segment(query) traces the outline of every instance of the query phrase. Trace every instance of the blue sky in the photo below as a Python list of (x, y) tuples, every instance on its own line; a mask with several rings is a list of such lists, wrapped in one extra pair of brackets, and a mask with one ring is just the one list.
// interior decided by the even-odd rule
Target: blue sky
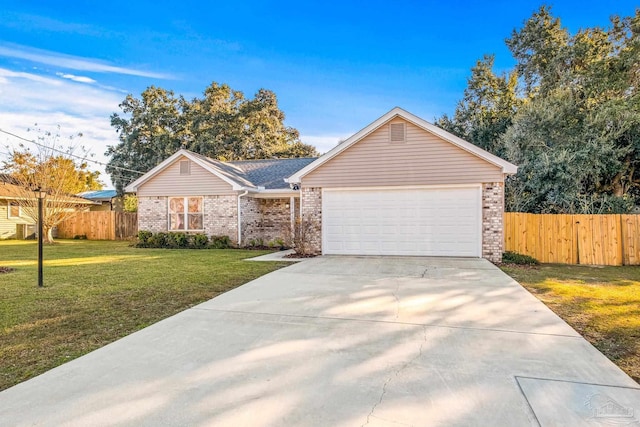
[[(103, 162), (106, 145), (117, 143), (117, 135), (108, 122), (110, 114), (118, 111), (118, 103), (129, 93), (136, 95), (152, 84), (189, 97), (197, 96), (213, 81), (225, 83), (251, 97), (261, 87), (275, 91), (288, 124), (298, 129), (304, 142), (314, 144), (322, 153), (397, 105), (429, 121), (445, 113), (452, 113), (465, 87), (471, 66), (486, 53), (495, 53), (497, 72), (509, 69), (514, 63), (503, 41), (543, 3), (536, 1), (364, 1), (360, 2), (312, 1), (303, 2), (243, 1), (224, 2), (212, 1), (69, 1), (62, 3), (47, 1), (3, 0), (0, 16), (0, 128), (31, 138), (35, 135), (26, 131), (36, 123), (45, 130), (60, 125), (63, 134), (83, 132), (82, 142)], [(613, 2), (567, 0), (551, 2), (553, 12), (572, 33), (583, 27), (608, 26), (610, 15), (633, 15), (637, 1), (617, 0)], [(0, 134), (0, 145), (16, 146), (17, 140)]]

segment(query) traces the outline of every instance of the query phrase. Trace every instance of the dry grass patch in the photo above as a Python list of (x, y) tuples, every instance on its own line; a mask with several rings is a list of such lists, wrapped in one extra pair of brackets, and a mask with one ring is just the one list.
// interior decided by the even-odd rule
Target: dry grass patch
[(640, 382), (640, 267), (634, 266), (612, 267), (574, 266), (549, 264), (535, 267), (505, 265), (500, 268), (515, 279), (568, 323), (604, 354), (638, 382)]
[(34, 242), (2, 241), (0, 245), (0, 265), (14, 269), (11, 273), (0, 275), (0, 391), (158, 321), (281, 267), (286, 263), (245, 262), (245, 258), (264, 254), (268, 251), (220, 250), (184, 250), (140, 249), (129, 247), (127, 242), (63, 241), (57, 245), (44, 248), (44, 289), (37, 288), (37, 246)]

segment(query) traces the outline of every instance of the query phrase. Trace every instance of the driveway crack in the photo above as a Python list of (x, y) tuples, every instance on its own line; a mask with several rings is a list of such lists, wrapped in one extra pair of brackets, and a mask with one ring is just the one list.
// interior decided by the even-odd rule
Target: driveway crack
[(370, 422), (373, 416), (375, 419), (374, 413), (377, 408), (382, 402), (387, 392), (387, 388), (391, 381), (396, 378), (408, 367), (414, 362), (422, 356), (424, 346), (427, 340), (427, 330), (426, 326), (422, 326), (423, 332), (423, 339), (419, 348), (418, 354), (408, 361), (402, 365), (387, 379), (383, 385), (381, 394), (377, 402), (373, 406), (371, 410), (367, 416), (366, 421), (361, 427), (367, 426)]

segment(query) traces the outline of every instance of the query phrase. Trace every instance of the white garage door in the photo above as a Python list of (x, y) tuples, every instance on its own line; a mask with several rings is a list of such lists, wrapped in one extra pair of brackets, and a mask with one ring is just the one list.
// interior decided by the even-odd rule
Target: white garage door
[(479, 257), (481, 249), (481, 191), (479, 187), (465, 188), (446, 188), (374, 190), (324, 190), (322, 197), (323, 213), (323, 253), (328, 254), (452, 256), (464, 256)]

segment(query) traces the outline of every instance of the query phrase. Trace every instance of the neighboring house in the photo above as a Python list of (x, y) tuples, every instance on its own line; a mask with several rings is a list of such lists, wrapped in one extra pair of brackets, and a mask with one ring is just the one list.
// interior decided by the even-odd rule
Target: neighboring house
[(96, 205), (91, 205), (89, 211), (114, 211), (123, 212), (123, 203), (121, 198), (117, 196), (116, 190), (96, 190), (94, 191), (89, 191), (77, 194), (77, 196), (96, 202)]
[[(21, 206), (21, 202), (24, 203), (24, 193), (17, 185), (13, 184), (10, 178), (6, 175), (0, 175), (0, 239), (25, 239), (36, 234), (36, 219), (31, 218), (26, 214), (25, 209)], [(68, 195), (69, 199), (65, 198), (65, 201), (72, 200), (80, 206), (84, 205), (88, 207), (94, 205), (94, 202)]]
[(213, 235), (228, 235), (240, 246), (258, 238), (268, 241), (281, 236), (298, 216), (313, 225), (309, 238), (316, 253), (329, 254), (445, 256), (481, 257), (500, 262), (503, 249), (504, 177), (516, 173), (518, 167), (399, 108), (395, 108), (318, 159), (281, 159), (238, 162), (220, 162), (182, 149), (130, 185), (125, 189), (138, 195), (139, 229), (153, 231), (182, 230), (198, 231)]
[(8, 182), (4, 179), (0, 179), (0, 239), (23, 239), (35, 233), (35, 221), (26, 215), (21, 206), (19, 200), (15, 197), (18, 191), (15, 185)]

